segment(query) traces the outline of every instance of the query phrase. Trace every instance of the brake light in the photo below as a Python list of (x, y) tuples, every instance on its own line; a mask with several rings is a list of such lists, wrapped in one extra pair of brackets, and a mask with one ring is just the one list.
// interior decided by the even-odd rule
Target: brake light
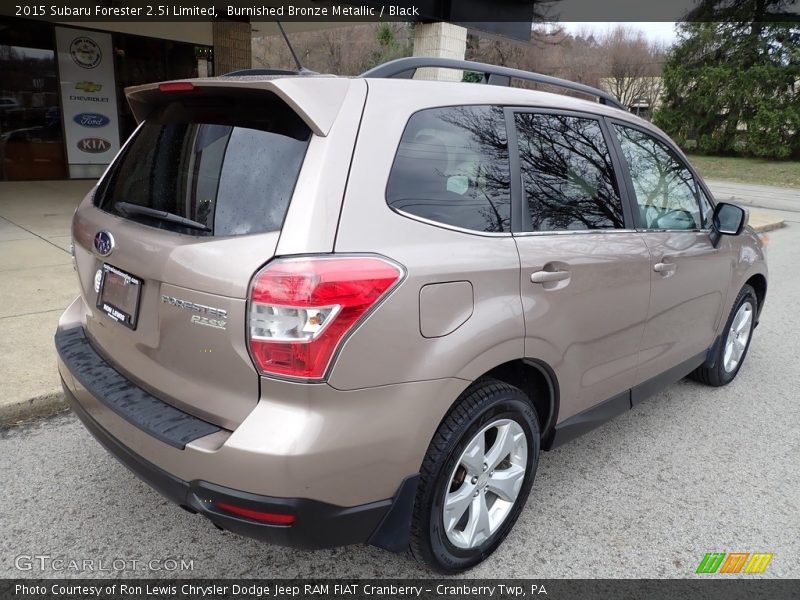
[(286, 514), (274, 513), (250, 509), (223, 502), (215, 502), (217, 508), (229, 513), (239, 516), (275, 525), (291, 525), (296, 521), (295, 516)]
[(251, 287), (249, 321), (249, 346), (257, 367), (264, 373), (307, 379), (322, 379), (337, 348), (363, 315), (390, 291), (403, 275), (401, 268), (388, 260), (376, 257), (351, 256), (347, 257), (320, 257), (281, 259), (272, 262), (255, 275)]
[(195, 91), (195, 86), (190, 82), (183, 82), (180, 81), (176, 82), (168, 82), (159, 84), (159, 90), (162, 92), (180, 92)]

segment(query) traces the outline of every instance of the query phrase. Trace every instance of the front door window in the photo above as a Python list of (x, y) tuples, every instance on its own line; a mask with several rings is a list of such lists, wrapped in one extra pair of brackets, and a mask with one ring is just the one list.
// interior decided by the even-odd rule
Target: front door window
[(638, 207), (641, 225), (644, 229), (655, 230), (694, 230), (703, 228), (703, 217), (697, 199), (694, 178), (689, 168), (676, 157), (665, 144), (640, 130), (615, 124), (613, 128), (621, 146), (624, 157), (628, 164)]

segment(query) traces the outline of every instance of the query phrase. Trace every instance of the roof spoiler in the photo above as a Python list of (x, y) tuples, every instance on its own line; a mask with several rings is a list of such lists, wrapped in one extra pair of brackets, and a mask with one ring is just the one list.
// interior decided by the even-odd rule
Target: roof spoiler
[(213, 94), (214, 90), (256, 89), (275, 94), (295, 111), (316, 135), (327, 136), (353, 83), (351, 79), (330, 77), (309, 77), (282, 77), (264, 80), (238, 80), (231, 78), (217, 78), (182, 80), (142, 85), (126, 88), (125, 93), (137, 123), (145, 120), (155, 108), (164, 104), (170, 98), (169, 94), (184, 94), (204, 93)]

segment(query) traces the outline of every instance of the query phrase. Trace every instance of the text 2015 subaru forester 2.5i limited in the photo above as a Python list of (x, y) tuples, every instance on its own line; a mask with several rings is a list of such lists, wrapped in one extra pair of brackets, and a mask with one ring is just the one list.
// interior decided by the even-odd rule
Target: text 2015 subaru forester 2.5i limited
[[(129, 103), (141, 124), (74, 215), (74, 257), (82, 292), (60, 319), (56, 341), (67, 400), (86, 426), (110, 452), (163, 495), (229, 531), (307, 549), (363, 542), (411, 554), (436, 570), (455, 573), (481, 562), (500, 544), (516, 521), (533, 483), (539, 453), (592, 428), (687, 374), (716, 387), (732, 381), (742, 364), (766, 294), (767, 270), (761, 244), (738, 206), (714, 202), (707, 188), (672, 142), (659, 129), (619, 108), (615, 100), (598, 90), (521, 71), (444, 59), (410, 58), (388, 63), (355, 78), (258, 74), (146, 85), (128, 90)], [(411, 80), (406, 76), (423, 66), (451, 67), (482, 73), (487, 85)], [(503, 86), (511, 77), (555, 84), (599, 101)]]

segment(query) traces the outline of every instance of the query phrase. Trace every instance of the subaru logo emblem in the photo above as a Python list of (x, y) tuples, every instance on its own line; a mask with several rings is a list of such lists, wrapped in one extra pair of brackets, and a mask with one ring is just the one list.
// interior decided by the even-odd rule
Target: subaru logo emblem
[(114, 238), (108, 231), (99, 231), (94, 238), (94, 247), (101, 256), (107, 256), (111, 254), (115, 246)]

